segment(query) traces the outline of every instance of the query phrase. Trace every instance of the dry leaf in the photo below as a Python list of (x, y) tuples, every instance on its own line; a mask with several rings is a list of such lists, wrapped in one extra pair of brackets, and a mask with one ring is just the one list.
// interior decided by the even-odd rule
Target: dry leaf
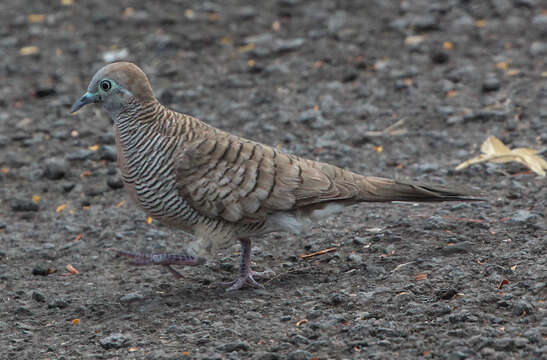
[(79, 324), (80, 323), (80, 319), (76, 318), (71, 321), (73, 325), (74, 324)]
[(443, 49), (448, 50), (448, 51), (453, 50), (454, 46), (454, 44), (453, 43), (449, 41), (445, 41), (443, 44)]
[(24, 56), (33, 55), (37, 54), (40, 52), (40, 48), (36, 46), (28, 46), (20, 49), (20, 54)]
[(254, 43), (249, 43), (249, 44), (242, 46), (239, 47), (238, 50), (241, 53), (245, 53), (250, 51), (256, 48)]
[(298, 327), (306, 323), (308, 323), (308, 320), (306, 319), (301, 319), (303, 320), (299, 320), (296, 324), (297, 328)]
[(410, 36), (406, 37), (404, 41), (405, 45), (414, 46), (419, 44), (424, 41), (425, 37), (425, 36), (420, 35), (416, 35), (414, 36)]
[(95, 152), (99, 149), (99, 145), (95, 144), (96, 145), (89, 146), (88, 149)]
[(537, 155), (538, 151), (533, 149), (525, 148), (517, 148), (512, 150), (503, 144), (500, 140), (493, 136), (491, 136), (482, 144), (481, 148), (482, 154), (466, 161), (457, 166), (455, 170), (461, 170), (473, 164), (487, 161), (495, 163), (503, 163), (515, 161), (523, 164), (540, 176), (546, 176), (547, 162), (541, 156)]
[(502, 289), (503, 286), (510, 283), (509, 280), (505, 279), (502, 279), (497, 288), (500, 289)]
[(56, 212), (59, 213), (63, 211), (67, 206), (66, 204), (62, 204), (60, 205), (56, 208)]
[(428, 276), (427, 273), (423, 272), (416, 274), (415, 278), (417, 282), (418, 281), (421, 281), (427, 279)]
[(147, 216), (146, 221), (147, 224), (151, 224), (153, 220), (152, 217), (148, 217)]
[(38, 203), (40, 200), (40, 196), (38, 195), (34, 195), (32, 198), (32, 199), (34, 203)]
[(193, 10), (191, 9), (186, 9), (184, 12), (184, 14), (186, 18), (191, 19), (195, 18), (195, 14)]
[(496, 68), (502, 70), (507, 70), (509, 67), (509, 62), (507, 61), (504, 61), (496, 63)]
[(67, 271), (71, 274), (75, 275), (79, 274), (79, 271), (70, 264), (67, 264), (66, 267)]
[(30, 23), (41, 23), (45, 21), (46, 15), (42, 14), (31, 14), (27, 16), (27, 21)]

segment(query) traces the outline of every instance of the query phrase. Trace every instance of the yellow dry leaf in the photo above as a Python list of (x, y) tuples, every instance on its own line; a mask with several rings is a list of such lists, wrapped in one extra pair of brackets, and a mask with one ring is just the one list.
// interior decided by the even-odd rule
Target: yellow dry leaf
[(453, 43), (449, 41), (445, 41), (444, 43), (443, 41), (443, 49), (448, 50), (448, 51), (453, 50), (454, 46), (454, 44)]
[(486, 24), (486, 20), (481, 19), (481, 20), (474, 21), (476, 22), (474, 23), (476, 27), (481, 28), (485, 26)]
[(252, 59), (248, 60), (248, 66), (251, 67), (255, 66), (256, 65), (256, 61)]
[(56, 212), (59, 213), (63, 211), (67, 206), (66, 204), (62, 204), (60, 205), (56, 208)]
[(34, 195), (32, 198), (32, 199), (34, 203), (38, 203), (40, 199), (40, 196), (38, 195)]
[(151, 223), (153, 219), (151, 217), (147, 217), (146, 219), (146, 223), (148, 224), (152, 224)]
[(35, 46), (28, 46), (20, 49), (20, 54), (24, 56), (33, 55), (38, 54), (40, 51), (39, 47)]
[(518, 69), (509, 69), (506, 71), (506, 75), (509, 76), (514, 76), (519, 74), (520, 72), (520, 70)]
[(184, 14), (186, 18), (191, 19), (195, 18), (195, 14), (193, 10), (191, 9), (186, 9), (184, 12)]
[(242, 53), (248, 52), (256, 48), (254, 43), (249, 43), (249, 44), (242, 46), (239, 47), (238, 50), (241, 54)]
[(481, 146), (482, 154), (466, 161), (457, 166), (455, 170), (461, 170), (473, 164), (487, 161), (495, 163), (519, 162), (526, 166), (540, 176), (545, 176), (547, 168), (547, 161), (537, 154), (539, 151), (528, 148), (517, 148), (512, 150), (503, 144), (500, 140), (493, 136), (490, 136)]
[(99, 149), (99, 145), (95, 144), (96, 145), (89, 146), (88, 149), (95, 152), (96, 151)]
[(507, 70), (509, 67), (509, 62), (507, 61), (504, 61), (496, 63), (496, 68), (500, 70)]
[(404, 41), (405, 45), (414, 46), (419, 44), (425, 40), (425, 36), (421, 35), (413, 35), (415, 36), (410, 36), (406, 37)]
[(66, 6), (72, 5), (73, 4), (73, 0), (61, 0), (61, 5)]
[(428, 278), (428, 274), (424, 272), (422, 272), (415, 275), (416, 282), (417, 281), (422, 281), (427, 279)]
[(80, 323), (80, 319), (76, 318), (71, 321), (71, 323), (76, 325)]
[(383, 152), (383, 146), (379, 145), (381, 146), (376, 146), (372, 147), (375, 149), (373, 150), (379, 153)]
[(41, 14), (31, 14), (27, 16), (27, 21), (30, 23), (41, 23), (45, 20), (46, 16), (47, 15)]

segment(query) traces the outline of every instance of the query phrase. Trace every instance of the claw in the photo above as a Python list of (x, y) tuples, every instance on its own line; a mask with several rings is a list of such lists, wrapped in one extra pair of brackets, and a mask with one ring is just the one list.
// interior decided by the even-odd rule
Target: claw
[(239, 277), (233, 281), (220, 283), (219, 286), (223, 287), (227, 287), (226, 291), (228, 292), (240, 289), (246, 285), (256, 288), (264, 288), (264, 286), (258, 283), (254, 278), (260, 278), (267, 279), (272, 278), (275, 274), (273, 271), (257, 272), (251, 270), (250, 262), (251, 252), (251, 243), (249, 239), (241, 239), (242, 253)]

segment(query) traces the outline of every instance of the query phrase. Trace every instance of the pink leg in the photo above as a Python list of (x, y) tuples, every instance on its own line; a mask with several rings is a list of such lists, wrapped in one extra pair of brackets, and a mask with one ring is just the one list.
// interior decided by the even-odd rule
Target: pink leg
[(229, 282), (221, 283), (220, 286), (228, 287), (225, 291), (232, 291), (237, 290), (241, 288), (246, 285), (257, 288), (264, 288), (264, 286), (260, 284), (255, 281), (254, 277), (259, 277), (268, 278), (273, 274), (269, 272), (256, 272), (251, 270), (250, 260), (251, 256), (251, 241), (248, 239), (240, 239), (242, 248), (241, 265), (240, 263), (239, 277), (235, 280)]

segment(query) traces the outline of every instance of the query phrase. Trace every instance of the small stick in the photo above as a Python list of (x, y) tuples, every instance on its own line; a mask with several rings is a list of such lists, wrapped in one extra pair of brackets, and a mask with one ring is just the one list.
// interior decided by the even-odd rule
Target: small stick
[(337, 250), (336, 246), (331, 248), (324, 249), (313, 253), (308, 254), (304, 254), (300, 255), (300, 258), (304, 259), (316, 256), (325, 254), (331, 252), (332, 252)]

